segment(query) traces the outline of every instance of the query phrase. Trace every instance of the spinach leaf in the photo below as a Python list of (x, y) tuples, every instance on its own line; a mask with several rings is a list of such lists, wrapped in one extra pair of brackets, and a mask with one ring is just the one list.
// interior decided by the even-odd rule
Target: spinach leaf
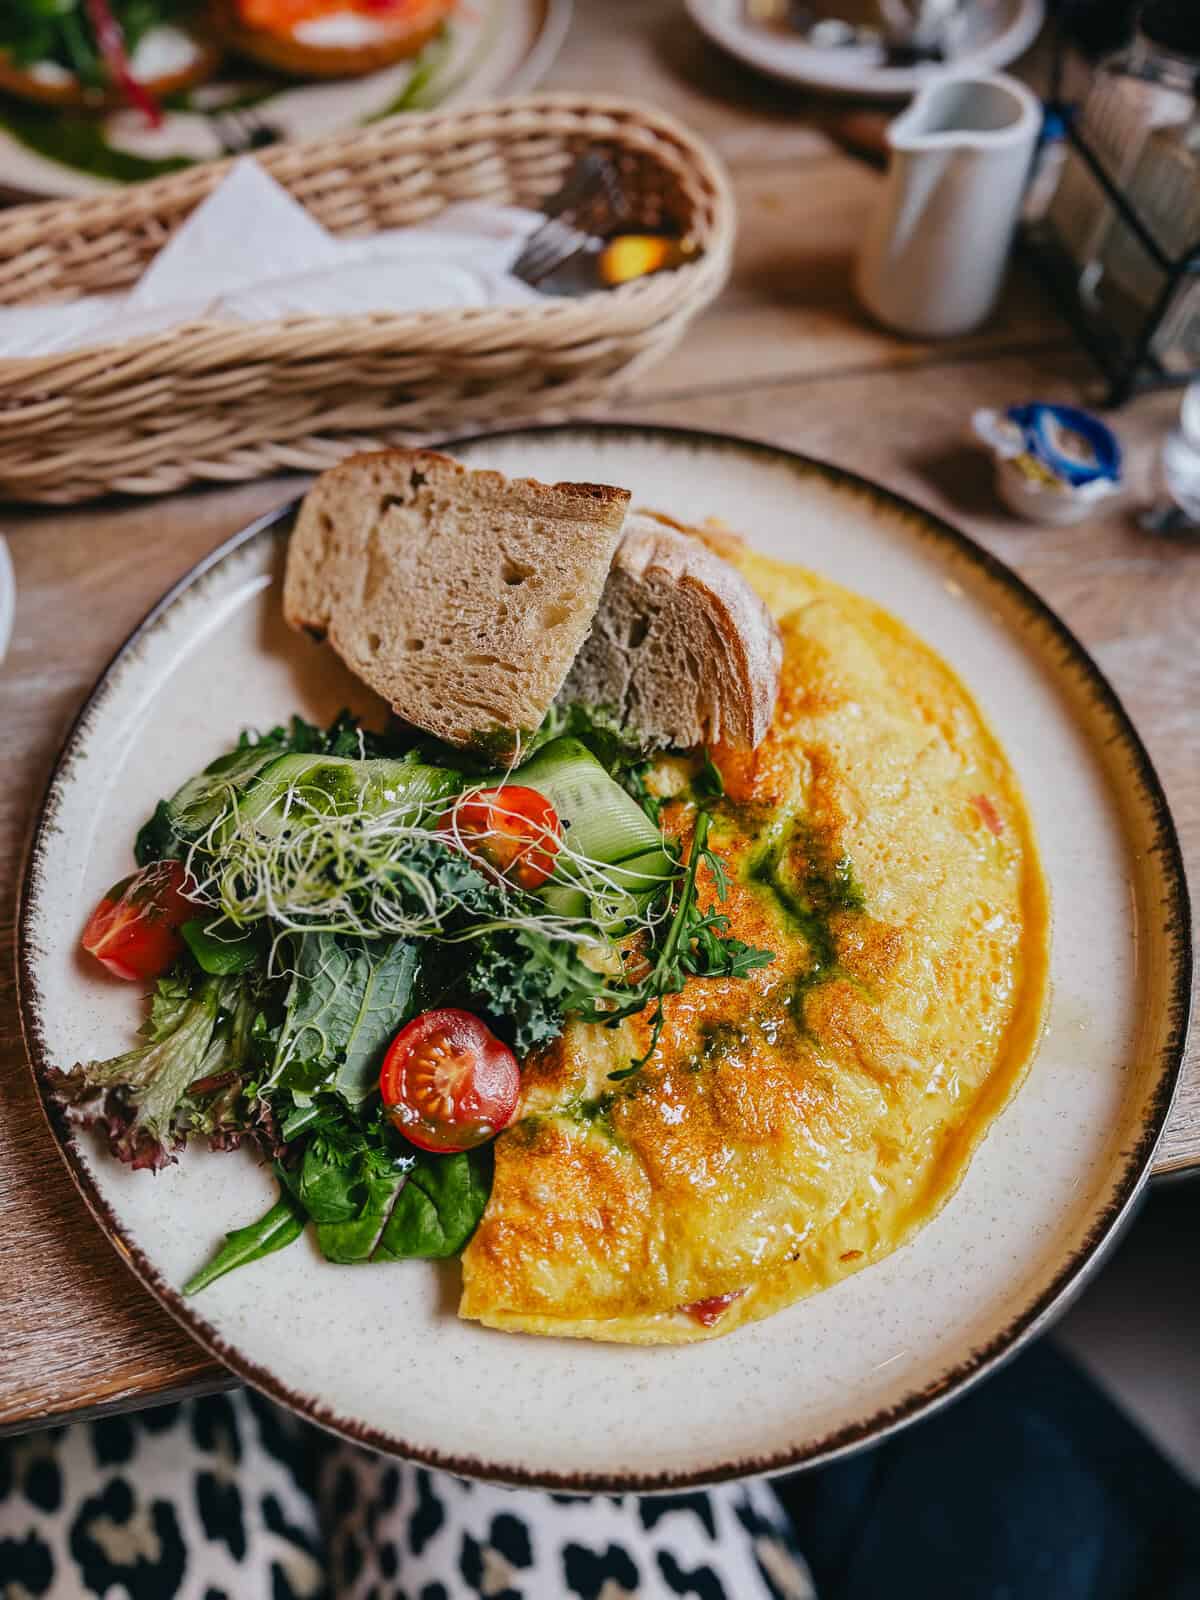
[(343, 1138), (331, 1137), (326, 1133), (316, 1137), (309, 1143), (296, 1180), (295, 1192), (309, 1215), (317, 1224), (335, 1224), (348, 1222), (379, 1206), (369, 1204), (370, 1191), (381, 1179), (397, 1187), (414, 1163), (412, 1157), (392, 1155), (382, 1134), (372, 1143), (366, 1134), (352, 1134)]
[(317, 1242), (327, 1260), (342, 1264), (356, 1264), (374, 1259), (374, 1253), (397, 1199), (406, 1182), (406, 1175), (400, 1172), (378, 1174), (368, 1178), (360, 1188), (362, 1199), (357, 1211), (345, 1218), (317, 1223)]
[(382, 1053), (394, 1033), (410, 1016), (420, 959), (418, 945), (402, 941), (368, 941), (322, 933), (307, 933), (296, 940), (296, 954), (283, 1027), (276, 1051), (275, 1072), (281, 1075), (290, 1063), (319, 1062), (329, 1066), (324, 1078), (348, 1101), (357, 1105), (375, 1089)]
[(142, 825), (136, 836), (134, 848), (135, 859), (139, 867), (172, 857), (181, 857), (186, 847), (175, 833), (171, 809), (167, 801), (160, 799), (151, 817)]
[(302, 1234), (305, 1224), (304, 1210), (285, 1187), (281, 1187), (280, 1198), (266, 1214), (255, 1222), (226, 1234), (224, 1243), (210, 1262), (195, 1273), (185, 1284), (182, 1291), (185, 1296), (193, 1295), (234, 1269), (260, 1259), (294, 1242)]
[(411, 1149), (400, 1151), (398, 1137), (384, 1124), (357, 1130), (345, 1121), (331, 1123), (327, 1113), (309, 1144), (300, 1170), (289, 1179), (301, 1204), (317, 1225), (317, 1242), (327, 1259), (344, 1264), (417, 1258), (440, 1258), (456, 1254), (469, 1239), (486, 1205), (491, 1186), (492, 1154), (490, 1147), (454, 1155), (436, 1155)]
[(261, 940), (253, 933), (238, 935), (230, 922), (223, 924), (235, 934), (231, 937), (223, 937), (212, 931), (215, 923), (194, 919), (183, 924), (180, 931), (184, 940), (201, 970), (209, 975), (224, 976), (241, 974), (256, 965), (261, 956)]
[(408, 1258), (445, 1258), (455, 1255), (465, 1246), (477, 1226), (490, 1194), (492, 1174), (492, 1149), (491, 1145), (455, 1156), (433, 1156), (419, 1163), (409, 1175), (384, 1226), (372, 1260), (398, 1260)]

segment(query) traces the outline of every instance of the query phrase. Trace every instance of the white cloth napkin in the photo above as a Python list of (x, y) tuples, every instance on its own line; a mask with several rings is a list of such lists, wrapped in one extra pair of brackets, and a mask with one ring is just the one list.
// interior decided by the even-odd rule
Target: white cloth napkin
[(509, 271), (528, 235), (543, 220), (539, 214), (513, 207), (468, 203), (447, 208), (433, 223), (347, 240), (335, 238), (253, 160), (245, 157), (175, 233), (128, 293), (85, 297), (68, 304), (0, 309), (0, 357), (32, 356), (116, 343), (200, 319), (251, 322), (292, 316), (424, 310), (532, 303), (541, 297)]

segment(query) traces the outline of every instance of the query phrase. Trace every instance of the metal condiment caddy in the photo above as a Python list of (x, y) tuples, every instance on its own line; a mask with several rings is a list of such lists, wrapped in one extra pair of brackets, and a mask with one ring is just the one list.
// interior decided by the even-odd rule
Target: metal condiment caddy
[[(1178, 0), (1154, 0), (1142, 9), (1138, 40), (1125, 57), (1131, 65), (1101, 66), (1098, 73), (1128, 71), (1134, 105), (1103, 104), (1103, 82), (1079, 113), (1064, 102), (1063, 85), (1067, 46), (1060, 27), (1056, 33), (1052, 83), (1047, 111), (1048, 129), (1060, 122), (1067, 155), (1062, 180), (1044, 216), (1025, 225), (1023, 247), (1108, 381), (1105, 403), (1117, 407), (1139, 391), (1185, 385), (1200, 377), (1200, 115), (1195, 98), (1200, 76), (1200, 19)], [(1174, 73), (1174, 81), (1157, 82), (1137, 56), (1154, 49)], [(1138, 119), (1136, 129), (1123, 126), (1119, 118)]]

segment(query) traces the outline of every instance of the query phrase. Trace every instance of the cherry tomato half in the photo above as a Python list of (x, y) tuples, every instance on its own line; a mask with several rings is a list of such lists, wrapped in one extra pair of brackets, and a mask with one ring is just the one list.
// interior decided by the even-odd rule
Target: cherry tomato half
[(395, 1125), (408, 1140), (422, 1149), (442, 1153), (461, 1151), (483, 1144), (511, 1122), (516, 1112), (520, 1073), (514, 1054), (473, 1014), (452, 1007), (423, 1012), (396, 1035), (385, 1056), (380, 1079), (381, 1095)]
[(197, 912), (182, 890), (187, 874), (181, 862), (170, 860), (153, 863), (113, 887), (101, 900), (87, 922), (82, 938), (83, 949), (98, 959), (113, 976), (131, 981), (155, 978), (165, 971), (184, 949), (179, 927)]
[(561, 825), (554, 807), (538, 790), (511, 784), (467, 794), (443, 818), (439, 829), (462, 845), (466, 851), (524, 890), (536, 890), (549, 879), (561, 841)]

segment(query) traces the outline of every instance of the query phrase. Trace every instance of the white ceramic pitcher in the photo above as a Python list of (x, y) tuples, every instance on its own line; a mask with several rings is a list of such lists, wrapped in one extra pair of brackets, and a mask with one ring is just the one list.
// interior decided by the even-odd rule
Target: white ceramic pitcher
[(1035, 96), (1017, 80), (1000, 74), (976, 77), (944, 77), (925, 87), (886, 131), (891, 158), (883, 193), (865, 234), (857, 269), (857, 289), (864, 306), (879, 321), (900, 332), (923, 338), (947, 337), (967, 332), (985, 319), (994, 306), (1001, 287), (1041, 121), (1041, 107)]

